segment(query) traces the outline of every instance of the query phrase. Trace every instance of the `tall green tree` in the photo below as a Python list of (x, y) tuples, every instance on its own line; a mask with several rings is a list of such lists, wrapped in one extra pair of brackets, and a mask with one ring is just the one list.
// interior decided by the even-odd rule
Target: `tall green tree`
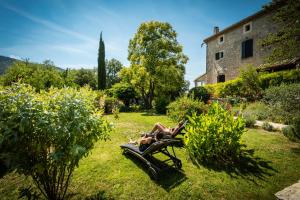
[(278, 26), (279, 30), (275, 33), (270, 33), (262, 42), (262, 47), (272, 47), (272, 53), (267, 57), (266, 61), (270, 63), (287, 59), (295, 58), (300, 56), (300, 50), (299, 52), (300, 42), (300, 0), (286, 0), (284, 1), (274, 0), (266, 6), (265, 5), (265, 9), (276, 9), (275, 13), (272, 19), (272, 23), (275, 22)]
[(122, 63), (118, 60), (114, 58), (108, 61), (107, 60), (106, 69), (106, 82), (107, 88), (111, 88), (114, 84), (120, 82), (120, 76), (119, 78), (118, 73), (123, 67)]
[(133, 38), (130, 41), (128, 51), (129, 52), (128, 59), (130, 62), (130, 68), (123, 69), (120, 73), (124, 80), (128, 80), (140, 94), (143, 99), (146, 108), (152, 108), (152, 100), (157, 96), (159, 96), (180, 90), (184, 86), (185, 82), (184, 81), (185, 65), (188, 59), (182, 52), (182, 47), (177, 40), (177, 34), (170, 24), (156, 21), (149, 21), (141, 24)]
[(101, 31), (100, 37), (98, 53), (98, 89), (101, 90), (105, 89), (106, 87), (106, 75), (105, 58), (105, 48), (104, 41), (102, 39), (102, 33)]

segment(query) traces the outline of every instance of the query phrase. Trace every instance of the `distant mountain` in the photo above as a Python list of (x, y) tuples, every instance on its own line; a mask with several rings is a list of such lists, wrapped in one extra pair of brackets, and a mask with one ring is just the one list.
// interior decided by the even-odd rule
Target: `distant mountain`
[[(20, 60), (4, 56), (1, 56), (0, 54), (0, 75), (4, 73), (6, 69), (10, 67), (13, 63), (13, 62), (18, 61), (22, 61)], [(60, 71), (64, 71), (65, 70), (59, 67), (54, 66), (54, 68)]]
[(4, 73), (5, 71), (13, 62), (18, 61), (17, 59), (9, 58), (11, 57), (0, 56), (0, 75)]

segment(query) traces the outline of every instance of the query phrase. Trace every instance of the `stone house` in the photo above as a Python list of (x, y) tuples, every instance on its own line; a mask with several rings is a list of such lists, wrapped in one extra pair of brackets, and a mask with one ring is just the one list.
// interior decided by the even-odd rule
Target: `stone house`
[(271, 32), (276, 32), (277, 28), (275, 23), (272, 23), (272, 17), (274, 13), (274, 9), (270, 9), (268, 10), (264, 9), (220, 31), (218, 27), (214, 27), (214, 31), (212, 35), (203, 40), (206, 45), (206, 73), (201, 75), (194, 80), (196, 86), (207, 84), (211, 84), (219, 82), (223, 82), (228, 80), (235, 79), (239, 74), (241, 68), (250, 64), (256, 66), (263, 64), (264, 59), (270, 52), (271, 48), (262, 48), (259, 43), (261, 39), (267, 36)]

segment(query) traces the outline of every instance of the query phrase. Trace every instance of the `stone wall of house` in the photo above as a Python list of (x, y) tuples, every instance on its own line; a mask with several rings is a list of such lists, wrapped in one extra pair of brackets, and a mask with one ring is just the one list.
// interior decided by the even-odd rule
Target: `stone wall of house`
[[(209, 84), (218, 82), (217, 81), (218, 72), (215, 65), (219, 65), (223, 70), (224, 75), (225, 73), (225, 81), (230, 80), (236, 78), (239, 74), (241, 68), (248, 64), (251, 64), (255, 66), (262, 64), (265, 58), (270, 52), (270, 48), (263, 48), (259, 45), (259, 41), (267, 35), (268, 33), (276, 31), (276, 25), (272, 21), (272, 17), (273, 13), (268, 13), (242, 25), (228, 32), (224, 33), (223, 37), (225, 42), (221, 43), (219, 41), (219, 36), (207, 42), (206, 59), (206, 63), (207, 83)], [(248, 58), (242, 59), (241, 53), (242, 49), (242, 42), (249, 39), (253, 39), (253, 56)], [(215, 59), (215, 53), (219, 52), (224, 51), (224, 57), (218, 60)], [(250, 23), (251, 25), (251, 30), (244, 33), (244, 25)]]

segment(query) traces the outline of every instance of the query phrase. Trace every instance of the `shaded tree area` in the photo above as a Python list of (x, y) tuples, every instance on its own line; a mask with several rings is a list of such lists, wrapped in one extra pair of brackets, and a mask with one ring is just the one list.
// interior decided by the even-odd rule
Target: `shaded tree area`
[(272, 19), (272, 23), (277, 23), (279, 30), (275, 33), (270, 33), (262, 42), (262, 46), (266, 48), (272, 47), (272, 53), (267, 57), (266, 61), (270, 63), (281, 61), (294, 58), (300, 56), (300, 50), (299, 52), (300, 42), (300, 0), (287, 0), (283, 1), (273, 0), (272, 2), (265, 6), (265, 9), (271, 9), (269, 10), (277, 9)]

